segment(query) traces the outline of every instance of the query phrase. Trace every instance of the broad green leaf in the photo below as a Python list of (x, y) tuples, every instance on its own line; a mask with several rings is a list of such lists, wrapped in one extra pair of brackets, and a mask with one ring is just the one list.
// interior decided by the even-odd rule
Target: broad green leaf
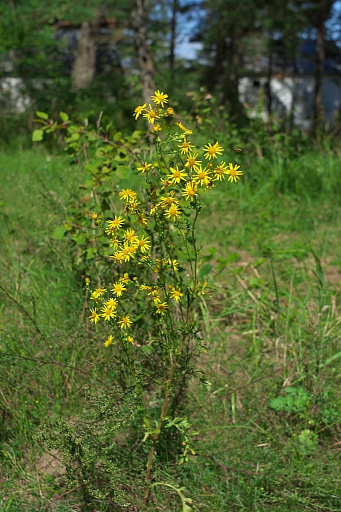
[(78, 140), (79, 140), (80, 136), (80, 134), (76, 132), (75, 133), (71, 133), (73, 134), (66, 140), (67, 143), (74, 142)]
[(73, 239), (77, 244), (78, 245), (84, 245), (87, 241), (87, 237), (84, 233), (78, 236), (73, 237)]
[(96, 165), (89, 163), (85, 165), (85, 170), (92, 174), (96, 174), (98, 171), (98, 167)]
[(32, 137), (32, 141), (36, 142), (44, 140), (43, 139), (43, 134), (44, 134), (43, 130), (39, 129), (37, 129), (33, 131)]
[(117, 153), (114, 158), (115, 161), (124, 161), (128, 159), (127, 154), (125, 150), (124, 149), (120, 149)]
[(59, 114), (61, 118), (64, 122), (69, 120), (69, 116), (65, 113), (61, 111)]
[(56, 227), (53, 233), (52, 238), (57, 239), (63, 239), (67, 231), (67, 230), (65, 227), (61, 226), (57, 227)]
[(96, 249), (94, 248), (88, 248), (86, 251), (86, 260), (90, 260), (93, 259), (96, 253)]
[(119, 168), (118, 166), (116, 173), (117, 177), (123, 179), (128, 177), (129, 176), (130, 170), (126, 167), (120, 166)]
[(45, 112), (37, 111), (36, 112), (36, 116), (39, 118), (46, 120), (48, 120), (49, 116)]

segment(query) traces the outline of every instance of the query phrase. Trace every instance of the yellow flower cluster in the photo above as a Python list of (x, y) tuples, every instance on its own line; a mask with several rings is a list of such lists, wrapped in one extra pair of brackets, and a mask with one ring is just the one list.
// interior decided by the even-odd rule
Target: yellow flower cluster
[[(115, 282), (111, 290), (114, 296), (104, 299), (105, 294), (107, 293), (107, 289), (102, 287), (98, 288), (91, 293), (90, 299), (95, 301), (96, 307), (90, 309), (91, 313), (89, 317), (91, 323), (97, 324), (101, 318), (108, 322), (114, 319), (116, 324), (123, 333), (132, 326), (132, 321), (129, 315), (122, 312), (118, 313), (119, 305), (117, 298), (121, 298), (123, 293), (127, 290), (127, 285), (133, 282), (127, 273), (123, 273), (125, 274)], [(104, 344), (106, 348), (113, 343), (113, 335), (109, 335)], [(134, 341), (133, 337), (123, 335), (124, 339), (134, 345)]]
[[(127, 272), (110, 286), (110, 293), (105, 287), (100, 287), (91, 292), (90, 298), (95, 304), (89, 317), (90, 323), (97, 324), (101, 319), (114, 325), (118, 338), (134, 345), (139, 346), (127, 332), (133, 328), (133, 322), (126, 306), (132, 298), (129, 290), (132, 285), (141, 292), (160, 320), (174, 308), (181, 308), (181, 301), (184, 295), (178, 285), (178, 261), (172, 257), (168, 248), (161, 258), (151, 253), (152, 243), (143, 228), (148, 227), (148, 234), (157, 225), (163, 226), (165, 221), (177, 222), (189, 201), (196, 208), (201, 205), (197, 201), (200, 193), (214, 186), (215, 182), (224, 180), (227, 175), (229, 181), (236, 182), (243, 173), (239, 170), (240, 166), (220, 160), (224, 150), (217, 140), (214, 144), (208, 143), (199, 150), (190, 139), (192, 132), (179, 121), (172, 123), (172, 118), (175, 114), (174, 109), (168, 105), (168, 95), (157, 90), (151, 98), (152, 103), (137, 106), (133, 112), (136, 120), (141, 116), (147, 120), (155, 137), (157, 148), (158, 161), (141, 161), (137, 166), (137, 171), (146, 176), (148, 184), (152, 184), (149, 200), (142, 205), (136, 192), (129, 188), (121, 190), (118, 195), (123, 204), (123, 215), (116, 215), (105, 223), (105, 233), (110, 237), (111, 259), (118, 264), (145, 264), (147, 269), (153, 272), (152, 284), (140, 284), (137, 278), (130, 279)], [(112, 333), (103, 344), (108, 347), (115, 341)], [(172, 154), (169, 165), (164, 157), (159, 158), (160, 154)], [(165, 275), (171, 276), (175, 286), (169, 284), (164, 279)], [(86, 286), (88, 290), (90, 282), (87, 277)], [(97, 214), (93, 214), (93, 219), (97, 222)]]
[[(143, 254), (148, 253), (150, 248), (150, 241), (146, 235), (138, 236), (133, 228), (123, 229), (123, 225), (125, 221), (122, 216), (114, 216), (116, 217), (112, 220), (107, 221), (107, 225), (105, 232), (112, 237), (110, 240), (110, 245), (114, 250), (114, 254), (109, 257), (118, 263), (128, 262), (132, 259), (134, 259), (136, 254), (139, 252)], [(137, 210), (140, 205), (136, 193), (128, 189), (126, 190), (122, 190), (119, 195), (125, 202), (125, 210), (131, 201), (133, 201)], [(137, 218), (143, 218), (143, 214), (139, 211), (141, 215)]]
[[(177, 220), (182, 214), (180, 202), (181, 198), (194, 203), (201, 190), (206, 190), (213, 187), (215, 182), (224, 180), (227, 175), (230, 182), (237, 182), (243, 173), (239, 165), (218, 160), (224, 150), (217, 140), (214, 144), (208, 143), (201, 149), (202, 157), (206, 163), (201, 160), (197, 149), (188, 138), (193, 133), (180, 122), (174, 122), (177, 132), (168, 140), (179, 141), (175, 149), (178, 154), (180, 165), (170, 166), (162, 171), (161, 167), (151, 163), (144, 162), (136, 169), (143, 173), (158, 172), (162, 185), (161, 190), (171, 187), (171, 193), (167, 196), (161, 197), (156, 205), (150, 211), (151, 216), (161, 206), (165, 217), (173, 221)], [(166, 128), (169, 132), (169, 123), (164, 118), (174, 114), (174, 110), (166, 105), (168, 101), (168, 95), (157, 90), (151, 98), (154, 105), (145, 103), (135, 108), (134, 115), (136, 121), (141, 114), (152, 126), (152, 132), (157, 132), (158, 141), (161, 141), (159, 133)], [(174, 197), (176, 192), (179, 198)]]

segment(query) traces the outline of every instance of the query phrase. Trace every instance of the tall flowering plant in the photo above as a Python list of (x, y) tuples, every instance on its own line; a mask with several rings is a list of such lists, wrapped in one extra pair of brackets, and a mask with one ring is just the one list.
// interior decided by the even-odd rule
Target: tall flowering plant
[[(98, 126), (98, 131), (89, 128), (87, 123), (74, 125), (65, 113), (60, 113), (62, 124), (49, 119), (47, 114), (38, 111), (36, 121), (42, 127), (34, 131), (33, 140), (41, 141), (46, 134), (65, 128), (67, 132), (65, 140), (68, 152), (90, 176), (83, 187), (87, 194), (76, 207), (74, 217), (68, 218), (55, 234), (55, 238), (68, 238), (86, 262), (95, 261), (85, 279), (89, 309), (88, 321), (101, 333), (107, 333), (102, 342), (119, 364), (128, 388), (134, 391), (138, 404), (135, 417), (142, 417), (141, 439), (148, 453), (142, 503), (147, 506), (153, 488), (162, 485), (172, 488), (181, 498), (184, 512), (189, 512), (191, 500), (184, 496), (183, 489), (166, 482), (156, 482), (153, 473), (155, 461), (167, 449), (176, 454), (179, 464), (185, 463), (194, 452), (191, 440), (191, 425), (187, 419), (179, 415), (181, 400), (186, 397), (186, 386), (190, 377), (196, 373), (194, 363), (202, 350), (206, 350), (196, 313), (196, 300), (206, 292), (207, 282), (199, 278), (199, 254), (202, 248), (197, 244), (196, 227), (205, 192), (225, 180), (235, 184), (243, 174), (239, 166), (223, 159), (223, 147), (216, 140), (199, 147), (195, 144), (195, 134), (179, 120), (166, 94), (157, 90), (151, 98), (151, 103), (137, 106), (133, 114), (137, 122), (148, 126), (144, 144), (139, 144), (143, 132), (137, 131), (127, 140), (118, 132), (112, 138)], [(127, 188), (117, 188), (115, 173), (121, 170), (131, 178)], [(100, 265), (96, 261), (96, 256), (100, 258)], [(132, 164), (135, 178), (131, 173)]]
[[(184, 463), (193, 449), (190, 445), (188, 432), (190, 425), (186, 418), (178, 418), (175, 413), (179, 394), (192, 370), (192, 360), (203, 347), (202, 339), (198, 335), (198, 326), (195, 319), (195, 299), (205, 293), (207, 282), (198, 280), (198, 256), (201, 249), (197, 244), (195, 231), (198, 217), (202, 209), (202, 198), (204, 193), (226, 178), (231, 182), (237, 182), (242, 174), (240, 166), (223, 160), (223, 148), (218, 141), (206, 144), (202, 149), (195, 146), (192, 130), (175, 120), (175, 111), (169, 104), (168, 95), (157, 90), (151, 98), (151, 103), (137, 106), (133, 114), (137, 121), (144, 118), (149, 124), (148, 136), (152, 141), (152, 146), (145, 150), (143, 158), (136, 163), (136, 172), (142, 176), (142, 189), (138, 191), (128, 188), (118, 191), (119, 213), (106, 221), (104, 228), (109, 239), (112, 252), (109, 257), (116, 269), (117, 277), (114, 282), (91, 291), (90, 322), (96, 324), (102, 321), (109, 324), (111, 331), (104, 344), (108, 349), (114, 344), (119, 345), (125, 356), (125, 363), (140, 394), (144, 415), (144, 442), (149, 444), (149, 449), (144, 496), (144, 505), (148, 502), (152, 481), (153, 462), (159, 447), (163, 431), (170, 428), (177, 428), (183, 438), (179, 462)], [(159, 370), (155, 375), (154, 389), (158, 408), (150, 398), (150, 368), (147, 362), (148, 358), (158, 361)]]

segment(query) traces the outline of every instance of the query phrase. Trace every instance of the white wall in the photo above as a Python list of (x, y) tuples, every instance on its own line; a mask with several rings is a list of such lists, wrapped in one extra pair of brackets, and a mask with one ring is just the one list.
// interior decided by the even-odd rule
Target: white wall
[[(283, 78), (272, 78), (270, 84), (272, 99), (272, 104), (273, 112), (282, 115), (290, 115), (294, 104), (294, 123), (303, 128), (309, 128), (313, 111), (313, 103), (315, 82), (314, 77), (287, 77)], [(239, 84), (239, 99), (245, 106), (250, 108), (250, 115), (254, 117), (259, 116), (264, 119), (267, 119), (266, 102), (264, 87), (267, 81), (266, 77), (254, 78), (245, 77), (240, 79)], [(323, 79), (323, 100), (327, 122), (331, 126), (333, 126), (335, 117), (341, 111), (341, 77), (333, 77), (325, 76)], [(259, 86), (254, 85), (257, 80), (259, 82)]]
[(23, 113), (30, 107), (32, 102), (30, 98), (24, 91), (24, 84), (22, 79), (13, 77), (8, 77), (0, 79), (0, 108), (14, 114), (19, 114)]

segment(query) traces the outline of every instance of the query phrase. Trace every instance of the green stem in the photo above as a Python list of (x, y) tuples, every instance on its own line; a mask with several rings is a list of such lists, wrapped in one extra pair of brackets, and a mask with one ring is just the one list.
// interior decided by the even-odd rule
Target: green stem
[[(143, 503), (144, 506), (147, 506), (149, 498), (150, 483), (152, 466), (156, 445), (160, 435), (164, 420), (165, 420), (169, 398), (171, 388), (180, 357), (181, 357), (185, 342), (186, 338), (185, 335), (182, 340), (180, 345), (179, 350), (176, 355), (172, 366), (169, 378), (166, 384), (165, 394), (159, 420), (156, 433), (153, 437), (152, 442), (152, 446), (149, 453), (148, 460), (145, 483), (145, 487)], [(188, 312), (187, 315), (188, 318)]]

